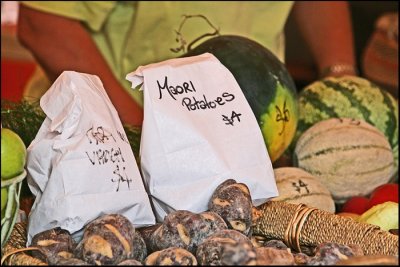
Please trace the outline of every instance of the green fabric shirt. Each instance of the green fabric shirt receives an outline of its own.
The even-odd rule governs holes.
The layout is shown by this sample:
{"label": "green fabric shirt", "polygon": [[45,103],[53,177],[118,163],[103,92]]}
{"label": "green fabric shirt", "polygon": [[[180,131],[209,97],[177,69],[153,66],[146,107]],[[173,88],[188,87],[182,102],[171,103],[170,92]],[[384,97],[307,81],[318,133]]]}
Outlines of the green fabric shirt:
{"label": "green fabric shirt", "polygon": [[[184,15],[203,15],[224,35],[230,34],[246,36],[262,44],[276,54],[284,62],[284,47],[283,28],[294,1],[239,1],[235,2],[219,1],[68,1],[22,1],[23,4],[40,11],[47,12],[78,20],[87,28],[95,42],[111,67],[115,75],[138,103],[142,105],[142,92],[138,90],[132,90],[130,84],[125,78],[127,74],[135,70],[138,66],[153,63],[180,56],[184,52],[174,53],[169,49],[179,47],[180,43],[176,41],[177,35],[175,31],[178,30]],[[205,20],[198,17],[186,19],[181,31],[183,37],[188,43],[205,33],[211,33],[215,31]]]}

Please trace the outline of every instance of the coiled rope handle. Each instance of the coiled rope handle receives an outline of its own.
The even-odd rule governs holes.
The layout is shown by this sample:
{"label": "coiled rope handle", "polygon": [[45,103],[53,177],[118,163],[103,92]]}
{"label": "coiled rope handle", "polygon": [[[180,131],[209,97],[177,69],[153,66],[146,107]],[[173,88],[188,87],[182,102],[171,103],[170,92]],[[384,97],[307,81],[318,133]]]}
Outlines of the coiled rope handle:
{"label": "coiled rope handle", "polygon": [[284,242],[288,247],[297,251],[298,252],[303,252],[301,251],[300,242],[300,236],[302,228],[306,221],[308,217],[316,208],[312,208],[308,207],[304,204],[299,204],[296,209],[296,210],[287,227],[285,233],[284,238]]}

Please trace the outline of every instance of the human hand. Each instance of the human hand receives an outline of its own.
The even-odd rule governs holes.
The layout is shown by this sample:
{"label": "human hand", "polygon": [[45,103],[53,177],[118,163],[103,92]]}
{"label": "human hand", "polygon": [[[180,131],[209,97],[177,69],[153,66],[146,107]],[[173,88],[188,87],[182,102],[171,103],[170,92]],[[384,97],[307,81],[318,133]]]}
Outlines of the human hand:
{"label": "human hand", "polygon": [[357,68],[354,65],[350,64],[333,64],[323,69],[320,73],[320,78],[331,77],[338,77],[342,76],[347,75],[357,76],[358,74]]}

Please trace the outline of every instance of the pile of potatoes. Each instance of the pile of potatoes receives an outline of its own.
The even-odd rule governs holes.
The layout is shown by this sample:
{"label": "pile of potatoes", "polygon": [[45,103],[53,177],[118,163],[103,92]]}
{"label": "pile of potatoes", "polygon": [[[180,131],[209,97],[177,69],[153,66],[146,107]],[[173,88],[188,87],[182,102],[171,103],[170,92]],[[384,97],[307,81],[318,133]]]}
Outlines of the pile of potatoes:
{"label": "pile of potatoes", "polygon": [[310,255],[294,252],[281,241],[277,240],[267,240],[252,235],[252,212],[253,208],[250,192],[247,186],[232,179],[228,179],[218,186],[211,197],[208,206],[208,210],[200,213],[195,213],[185,210],[178,210],[170,213],[165,217],[163,222],[149,227],[135,228],[127,218],[119,214],[107,214],[92,221],[84,228],[83,237],[79,242],[75,243],[68,231],[58,228],[45,231],[34,236],[31,246],[39,248],[33,256],[41,259],[51,265],[278,265],[298,265],[335,264],[339,259],[362,255],[362,249],[329,243],[322,244]]}

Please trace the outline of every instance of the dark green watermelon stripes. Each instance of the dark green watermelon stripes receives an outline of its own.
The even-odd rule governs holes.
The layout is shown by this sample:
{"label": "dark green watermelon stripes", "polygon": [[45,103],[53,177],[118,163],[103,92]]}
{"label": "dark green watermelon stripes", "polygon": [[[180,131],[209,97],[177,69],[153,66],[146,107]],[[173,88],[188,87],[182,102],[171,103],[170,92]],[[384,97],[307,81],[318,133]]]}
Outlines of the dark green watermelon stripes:
{"label": "dark green watermelon stripes", "polygon": [[[393,166],[394,162],[392,162],[388,164],[376,169],[367,171],[354,173],[348,174],[349,175],[360,176],[377,172],[382,171]],[[336,176],[339,174],[335,173],[327,172],[325,173],[317,170],[313,170],[309,168],[302,166],[301,168],[313,175],[320,176],[327,175]]]}
{"label": "dark green watermelon stripes", "polygon": [[398,140],[394,140],[396,128],[398,127],[398,122],[394,113],[395,112],[390,112],[395,110],[395,108],[392,103],[388,95],[390,93],[386,92],[382,92],[384,99],[384,103],[389,107],[389,111],[387,111],[388,120],[385,122],[386,126],[387,126],[385,135],[387,135],[387,136],[392,147],[392,148],[398,145]]}
{"label": "dark green watermelon stripes", "polygon": [[328,106],[320,100],[320,95],[316,93],[309,90],[307,90],[303,92],[303,97],[308,100],[306,101],[309,103],[315,108],[319,110],[328,114],[330,118],[331,117],[339,117],[339,115],[335,112],[334,108]]}
{"label": "dark green watermelon stripes", "polygon": [[339,147],[332,147],[324,149],[321,150],[313,153],[311,153],[301,157],[302,158],[298,158],[299,161],[304,160],[306,160],[311,158],[314,156],[324,155],[335,152],[339,151],[340,152],[353,150],[366,149],[370,149],[374,148],[386,150],[392,152],[390,148],[384,146],[380,146],[372,144],[367,144],[369,145],[354,145]]}
{"label": "dark green watermelon stripes", "polygon": [[362,103],[362,102],[356,99],[353,94],[354,94],[354,90],[348,88],[340,85],[340,84],[330,81],[323,81],[322,83],[329,88],[335,90],[335,91],[340,93],[347,98],[351,105],[361,112],[362,115],[366,122],[373,125],[375,124],[370,120],[371,111],[366,108]]}
{"label": "dark green watermelon stripes", "polygon": [[[320,95],[310,90],[304,90],[302,93],[302,98],[307,99],[307,103],[311,104],[313,107],[321,111],[321,112],[325,112],[330,117],[339,117],[339,115],[335,112],[334,108],[331,108],[321,101],[320,96]],[[307,123],[303,120],[299,124],[298,122],[297,131],[302,133],[315,124],[313,122]]]}

